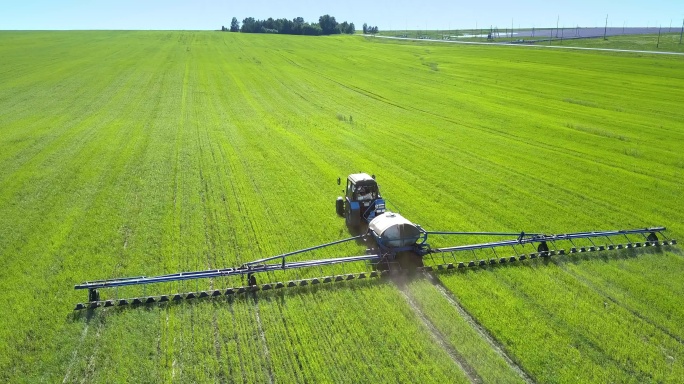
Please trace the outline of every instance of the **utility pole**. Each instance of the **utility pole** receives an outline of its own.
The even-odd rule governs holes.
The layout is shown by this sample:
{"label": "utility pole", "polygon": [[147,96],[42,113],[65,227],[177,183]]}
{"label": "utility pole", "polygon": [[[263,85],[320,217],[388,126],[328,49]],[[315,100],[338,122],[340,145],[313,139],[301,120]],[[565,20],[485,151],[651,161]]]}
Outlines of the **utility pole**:
{"label": "utility pole", "polygon": [[626,21],[623,21],[623,26],[622,33],[624,36],[625,31],[625,27]]}
{"label": "utility pole", "polygon": [[659,43],[661,32],[662,26],[660,26],[659,29],[657,43],[657,48],[659,48]]}
{"label": "utility pole", "polygon": [[513,19],[512,17],[511,32],[511,38],[513,41],[513,32],[514,26]]}
{"label": "utility pole", "polygon": [[683,44],[682,43],[682,37],[684,34],[684,21],[683,19],[682,28],[682,29],[680,33],[680,38],[679,45]]}
{"label": "utility pole", "polygon": [[604,32],[604,40],[607,40],[606,36],[607,34],[607,28],[608,18],[608,14],[607,14],[605,23]]}
{"label": "utility pole", "polygon": [[561,30],[561,38],[560,43],[562,46],[563,39],[564,29],[564,25],[563,28]]}
{"label": "utility pole", "polygon": [[556,36],[557,39],[558,37],[558,32],[559,20],[559,16],[558,14],[557,21]]}

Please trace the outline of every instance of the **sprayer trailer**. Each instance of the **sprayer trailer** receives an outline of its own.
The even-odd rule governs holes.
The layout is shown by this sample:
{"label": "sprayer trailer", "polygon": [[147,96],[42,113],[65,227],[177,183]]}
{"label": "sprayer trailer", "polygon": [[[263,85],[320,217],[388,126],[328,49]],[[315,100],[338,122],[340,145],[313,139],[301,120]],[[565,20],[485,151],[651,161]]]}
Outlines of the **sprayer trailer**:
{"label": "sprayer trailer", "polygon": [[[397,213],[387,211],[375,177],[364,173],[348,175],[343,197],[336,198],[336,213],[343,216],[351,232],[362,230],[359,235],[252,261],[235,267],[198,271],[183,272],[157,276],[144,276],[88,281],[75,285],[75,289],[88,289],[88,303],[78,303],[75,309],[80,309],[191,299],[196,297],[230,295],[239,293],[390,275],[395,272],[422,270],[467,268],[517,262],[522,260],[580,253],[627,250],[631,252],[639,248],[659,248],[676,245],[676,240],[665,237],[665,227],[653,227],[630,229],[551,234],[519,232],[466,232],[428,231]],[[232,276],[247,277],[248,286],[219,290],[184,293],[129,299],[101,299],[99,290],[118,287]],[[256,275],[285,270],[327,266],[363,262],[372,271],[283,282],[270,282],[258,286]],[[356,241],[368,245],[363,255],[342,255],[333,258],[293,261],[293,257],[352,241]],[[504,239],[463,245],[431,246],[427,239],[432,235],[441,237],[483,236],[489,240],[499,238]],[[342,184],[339,177],[336,183]]]}

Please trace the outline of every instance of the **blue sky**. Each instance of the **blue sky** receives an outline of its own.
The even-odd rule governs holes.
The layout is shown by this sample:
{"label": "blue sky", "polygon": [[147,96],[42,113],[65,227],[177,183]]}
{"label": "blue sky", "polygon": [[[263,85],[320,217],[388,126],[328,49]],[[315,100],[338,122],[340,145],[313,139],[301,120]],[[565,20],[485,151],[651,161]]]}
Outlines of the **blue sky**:
{"label": "blue sky", "polygon": [[119,0],[114,1],[82,0],[3,0],[0,4],[0,29],[7,30],[20,29],[166,29],[205,30],[218,29],[223,25],[228,26],[233,16],[240,20],[249,16],[257,18],[292,18],[300,16],[309,21],[316,21],[320,15],[330,14],[338,20],[354,22],[359,30],[364,22],[382,29],[435,29],[489,27],[509,28],[513,22],[514,28],[555,26],[558,16],[562,27],[582,26],[591,27],[604,25],[606,14],[609,14],[609,26],[657,26],[681,28],[684,17],[684,0],[632,0],[616,1],[584,0],[544,1],[537,0],[523,1],[487,0],[483,1],[437,0],[334,0],[309,0],[275,1],[253,0],[234,1],[224,0]]}

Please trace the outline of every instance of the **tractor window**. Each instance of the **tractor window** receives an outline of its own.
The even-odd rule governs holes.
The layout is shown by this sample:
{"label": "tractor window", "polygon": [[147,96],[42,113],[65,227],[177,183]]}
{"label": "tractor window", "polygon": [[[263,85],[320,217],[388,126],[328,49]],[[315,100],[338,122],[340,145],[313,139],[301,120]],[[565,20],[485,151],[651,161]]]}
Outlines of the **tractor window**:
{"label": "tractor window", "polygon": [[370,200],[374,199],[374,192],[372,187],[368,186],[361,186],[356,190],[356,195],[358,200]]}

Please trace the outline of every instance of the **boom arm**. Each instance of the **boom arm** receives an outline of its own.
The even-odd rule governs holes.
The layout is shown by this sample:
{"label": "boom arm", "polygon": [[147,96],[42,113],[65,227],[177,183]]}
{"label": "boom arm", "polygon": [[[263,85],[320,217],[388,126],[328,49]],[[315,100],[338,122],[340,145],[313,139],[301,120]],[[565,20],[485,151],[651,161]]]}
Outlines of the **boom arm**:
{"label": "boom arm", "polygon": [[[266,272],[279,270],[292,269],[311,267],[361,261],[370,261],[380,258],[375,254],[304,261],[287,263],[286,257],[319,249],[362,238],[364,236],[356,236],[312,247],[279,255],[261,259],[246,263],[239,267],[188,272],[184,272],[172,274],[149,277],[146,276],[90,281],[75,285],[75,289],[95,289],[147,284],[207,278],[237,276],[259,272]],[[264,264],[264,262],[281,259],[281,263]]]}
{"label": "boom arm", "polygon": [[[378,262],[389,257],[393,257],[391,247],[389,253],[342,257],[291,262],[287,262],[287,257],[308,252],[365,237],[373,237],[366,233],[366,235],[353,237],[245,263],[241,267],[185,272],[149,277],[145,276],[89,281],[76,285],[74,289],[89,289],[89,302],[100,301],[97,289],[209,278],[250,275],[259,272],[270,272],[282,270],[322,266],[363,261]],[[507,247],[523,246],[527,244],[539,243],[539,255],[544,256],[550,255],[547,242],[553,244],[557,241],[569,241],[574,245],[573,240],[587,239],[593,243],[592,239],[605,237],[609,242],[608,249],[619,249],[623,248],[622,244],[614,244],[610,237],[623,236],[627,241],[627,248],[638,247],[642,243],[633,243],[627,235],[643,235],[646,245],[672,245],[677,244],[675,240],[659,242],[656,233],[666,238],[662,233],[667,229],[663,226],[639,229],[587,232],[551,235],[535,233],[528,234],[524,232],[516,233],[490,232],[445,232],[420,230],[426,235],[457,235],[518,236],[514,239],[474,244],[435,248],[431,248],[427,243],[415,244],[415,252],[421,256],[431,254],[450,253]],[[602,250],[606,247],[592,247],[592,250]],[[280,262],[268,263],[276,260]]]}
{"label": "boom arm", "polygon": [[499,235],[503,236],[508,235],[518,235],[518,238],[514,240],[507,240],[478,244],[449,247],[430,249],[428,253],[452,252],[481,249],[519,245],[534,243],[542,243],[560,241],[566,240],[571,241],[575,239],[587,239],[605,237],[611,243],[610,237],[615,236],[633,234],[652,234],[661,233],[667,229],[664,227],[651,227],[653,228],[589,232],[583,232],[553,235],[535,234],[526,234],[524,231],[518,234],[512,233],[478,232],[436,232],[426,231],[427,234],[458,235]]}

